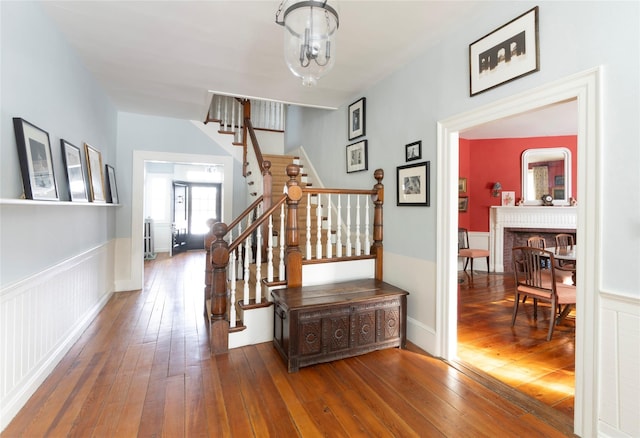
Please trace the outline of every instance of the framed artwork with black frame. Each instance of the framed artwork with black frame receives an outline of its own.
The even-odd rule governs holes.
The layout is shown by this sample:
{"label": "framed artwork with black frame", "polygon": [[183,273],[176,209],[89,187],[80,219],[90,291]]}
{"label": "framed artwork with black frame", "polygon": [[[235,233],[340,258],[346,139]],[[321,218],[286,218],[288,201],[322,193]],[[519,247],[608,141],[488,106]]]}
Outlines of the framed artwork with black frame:
{"label": "framed artwork with black frame", "polygon": [[63,139],[60,140],[69,189],[70,200],[74,202],[89,202],[82,164],[81,152],[80,149]]}
{"label": "framed artwork with black frame", "polygon": [[92,202],[102,203],[106,202],[103,173],[102,157],[100,151],[99,151],[85,142],[85,151],[88,170],[90,192]]}
{"label": "framed artwork with black frame", "polygon": [[49,134],[36,126],[21,118],[13,118],[14,129],[17,145],[25,198],[35,200],[59,200],[58,191],[55,176]]}
{"label": "framed artwork with black frame", "polygon": [[405,146],[405,159],[407,162],[416,160],[420,160],[422,157],[421,145],[421,141],[416,141]]}
{"label": "framed artwork with black frame", "polygon": [[368,140],[363,140],[356,143],[346,146],[346,169],[347,173],[363,171],[368,169]]}
{"label": "framed artwork with black frame", "polygon": [[115,204],[119,204],[119,200],[116,181],[115,170],[112,166],[107,164],[105,166],[107,183],[106,181],[107,197],[108,202]]}
{"label": "framed artwork with black frame", "polygon": [[430,178],[430,161],[420,163],[405,165],[397,167],[397,206],[430,206],[430,186],[429,182]]}
{"label": "framed artwork with black frame", "polygon": [[538,16],[538,8],[537,6],[474,42],[469,45],[470,93],[470,97],[516,79],[540,70],[539,53]]}
{"label": "framed artwork with black frame", "polygon": [[348,106],[348,140],[352,140],[364,136],[366,133],[366,98],[363,97]]}

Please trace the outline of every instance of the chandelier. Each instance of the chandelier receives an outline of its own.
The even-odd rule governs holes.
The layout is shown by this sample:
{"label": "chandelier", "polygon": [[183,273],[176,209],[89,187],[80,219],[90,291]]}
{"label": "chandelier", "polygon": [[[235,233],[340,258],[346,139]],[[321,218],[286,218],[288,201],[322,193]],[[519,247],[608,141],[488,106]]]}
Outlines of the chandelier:
{"label": "chandelier", "polygon": [[314,0],[283,0],[276,14],[276,23],[284,26],[284,46],[285,60],[288,67],[295,76],[302,78],[303,85],[312,86],[334,66],[336,53],[335,40],[339,21],[338,13],[335,6],[336,0],[331,1],[334,6],[329,5],[329,0],[318,1]]}

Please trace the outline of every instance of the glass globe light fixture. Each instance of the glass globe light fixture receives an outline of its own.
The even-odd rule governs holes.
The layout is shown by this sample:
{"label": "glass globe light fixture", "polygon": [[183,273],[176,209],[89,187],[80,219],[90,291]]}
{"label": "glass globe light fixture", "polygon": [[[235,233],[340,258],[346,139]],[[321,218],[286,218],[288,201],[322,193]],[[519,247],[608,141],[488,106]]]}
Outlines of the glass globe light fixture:
{"label": "glass globe light fixture", "polygon": [[276,23],[284,26],[284,48],[285,60],[288,67],[295,76],[302,78],[303,86],[315,86],[319,78],[325,75],[335,65],[336,51],[336,35],[339,24],[339,19],[335,0],[329,4],[329,0],[320,1],[290,0],[285,0],[280,5],[276,15]]}

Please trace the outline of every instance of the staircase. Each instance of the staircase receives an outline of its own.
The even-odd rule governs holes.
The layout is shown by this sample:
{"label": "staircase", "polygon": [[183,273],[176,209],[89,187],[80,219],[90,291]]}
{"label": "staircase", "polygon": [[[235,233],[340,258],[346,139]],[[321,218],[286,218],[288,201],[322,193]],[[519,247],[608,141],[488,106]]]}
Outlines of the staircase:
{"label": "staircase", "polygon": [[[212,354],[224,352],[231,348],[273,340],[273,314],[270,291],[276,288],[314,284],[330,279],[341,281],[357,278],[382,278],[382,228],[383,172],[379,169],[373,174],[377,182],[371,190],[314,188],[298,156],[262,154],[253,125],[255,113],[259,114],[262,129],[284,129],[284,111],[282,105],[269,102],[265,104],[226,96],[213,96],[206,122],[221,123],[219,132],[232,135],[234,145],[242,147],[249,205],[243,214],[229,224],[211,224],[211,231],[205,238],[207,253],[205,289],[205,316],[209,322],[209,333]],[[275,115],[269,118],[268,111]]]}

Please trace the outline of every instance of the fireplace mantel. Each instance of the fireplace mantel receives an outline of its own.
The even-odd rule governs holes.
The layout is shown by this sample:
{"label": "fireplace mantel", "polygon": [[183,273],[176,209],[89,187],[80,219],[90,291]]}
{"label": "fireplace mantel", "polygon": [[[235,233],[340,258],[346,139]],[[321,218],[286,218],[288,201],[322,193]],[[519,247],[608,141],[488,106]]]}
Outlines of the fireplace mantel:
{"label": "fireplace mantel", "polygon": [[518,206],[516,207],[491,207],[490,214],[490,257],[492,268],[494,272],[504,272],[504,228],[547,229],[577,230],[577,207],[556,207]]}

